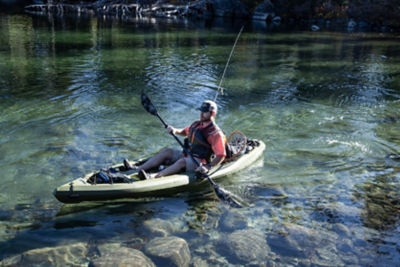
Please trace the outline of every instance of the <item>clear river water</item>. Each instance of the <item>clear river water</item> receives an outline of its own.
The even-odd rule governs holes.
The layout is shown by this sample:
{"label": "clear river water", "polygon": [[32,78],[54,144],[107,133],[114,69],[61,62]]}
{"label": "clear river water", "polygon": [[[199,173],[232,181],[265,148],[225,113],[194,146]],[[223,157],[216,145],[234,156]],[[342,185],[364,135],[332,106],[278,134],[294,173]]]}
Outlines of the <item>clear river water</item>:
{"label": "clear river water", "polygon": [[[219,113],[216,121],[227,134],[238,128],[249,137],[263,140],[266,144],[265,154],[253,167],[219,181],[221,185],[246,200],[250,206],[241,209],[231,208],[218,200],[209,187],[202,188],[197,192],[184,193],[167,198],[128,200],[67,205],[58,202],[52,195],[54,188],[86,173],[121,162],[124,158],[137,159],[156,152],[167,146],[177,146],[156,118],[145,112],[140,103],[140,91],[146,91],[165,120],[176,127],[184,127],[200,117],[195,109],[204,100],[214,97],[229,54],[241,25],[229,22],[177,21],[146,19],[125,21],[95,18],[55,18],[42,16],[2,14],[0,22],[0,261],[17,255],[81,243],[91,248],[97,245],[114,243],[141,251],[158,265],[163,266],[163,261],[150,255],[145,248],[149,241],[159,236],[172,236],[182,238],[190,249],[190,266],[288,266],[292,265],[315,266],[394,266],[400,263],[400,35],[387,33],[294,30],[286,31],[273,30],[257,25],[247,25],[239,40],[222,84],[225,94],[218,97]],[[87,266],[99,253],[93,252],[84,254],[68,254],[75,265]]]}

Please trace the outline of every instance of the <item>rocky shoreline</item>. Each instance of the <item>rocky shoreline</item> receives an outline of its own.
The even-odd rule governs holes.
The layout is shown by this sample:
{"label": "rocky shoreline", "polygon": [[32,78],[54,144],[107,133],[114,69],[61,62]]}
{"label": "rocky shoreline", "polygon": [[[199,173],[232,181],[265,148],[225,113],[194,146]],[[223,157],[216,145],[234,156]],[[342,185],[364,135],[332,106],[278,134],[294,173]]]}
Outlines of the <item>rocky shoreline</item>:
{"label": "rocky shoreline", "polygon": [[347,10],[348,16],[341,14],[336,16],[312,17],[304,15],[299,15],[291,13],[281,7],[275,5],[269,0],[267,0],[251,8],[239,0],[204,0],[177,2],[178,1],[160,0],[156,1],[152,0],[129,1],[119,0],[100,0],[93,2],[82,2],[76,3],[64,1],[62,2],[55,2],[48,0],[47,4],[41,1],[25,7],[25,12],[36,14],[51,14],[62,16],[67,14],[99,16],[111,16],[121,18],[129,18],[131,17],[142,18],[152,17],[157,18],[183,18],[206,19],[220,17],[265,23],[272,26],[279,27],[282,23],[288,25],[297,25],[299,24],[308,25],[310,30],[317,31],[323,28],[329,28],[333,25],[348,31],[372,31],[389,32],[398,31],[400,28],[392,23],[384,21],[379,22],[366,20],[361,16],[355,16],[356,11]]}

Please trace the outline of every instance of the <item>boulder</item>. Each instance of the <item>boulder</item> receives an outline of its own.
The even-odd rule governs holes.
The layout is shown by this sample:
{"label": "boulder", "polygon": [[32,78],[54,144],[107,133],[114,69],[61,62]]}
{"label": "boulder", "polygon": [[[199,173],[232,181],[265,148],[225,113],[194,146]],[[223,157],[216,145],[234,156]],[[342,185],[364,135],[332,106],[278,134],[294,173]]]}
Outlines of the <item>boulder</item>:
{"label": "boulder", "polygon": [[257,6],[254,11],[268,13],[275,13],[275,5],[269,0],[265,0],[265,1]]}
{"label": "boulder", "polygon": [[247,227],[247,218],[243,215],[239,213],[235,212],[229,212],[227,215],[222,217],[221,226],[223,231],[231,231],[243,229]]}
{"label": "boulder", "polygon": [[358,207],[347,205],[341,202],[334,202],[330,203],[319,204],[316,208],[313,214],[316,217],[313,219],[324,220],[333,223],[340,223],[344,221],[348,222],[352,222],[356,223],[359,219],[358,217],[363,211]]}
{"label": "boulder", "polygon": [[268,234],[267,239],[268,243],[273,251],[279,252],[279,254],[290,257],[303,258],[309,257],[310,252],[317,253],[319,261],[324,261],[328,258],[326,255],[332,256],[331,254],[335,255],[336,249],[336,241],[339,237],[336,233],[324,231],[324,232],[319,231],[299,225],[289,223],[277,227],[272,233]]}
{"label": "boulder", "polygon": [[23,253],[19,255],[13,257],[7,258],[0,262],[0,266],[80,266],[87,262],[87,258],[86,257],[88,252],[87,243],[76,243],[76,244],[53,247],[49,247],[31,250]]}
{"label": "boulder", "polygon": [[148,231],[151,235],[151,236],[164,237],[165,237],[174,233],[186,231],[185,227],[179,220],[173,221],[164,220],[157,218],[153,219],[147,220],[143,223],[144,229]]}
{"label": "boulder", "polygon": [[280,16],[276,16],[272,18],[272,22],[276,24],[280,24],[282,19],[281,18]]}
{"label": "boulder", "polygon": [[188,7],[185,11],[183,15],[190,17],[205,18],[210,18],[213,16],[213,12],[212,5],[209,1],[205,0],[201,0],[193,3],[190,5]]}
{"label": "boulder", "polygon": [[149,258],[140,251],[132,248],[124,247],[119,244],[115,243],[105,244],[97,246],[99,257],[91,261],[91,266],[95,267],[100,266],[126,266],[149,267],[154,267],[155,265]]}
{"label": "boulder", "polygon": [[162,266],[188,266],[191,260],[191,256],[188,244],[184,239],[178,237],[171,236],[167,237],[161,237],[153,239],[145,245],[145,253],[152,257],[155,261],[157,265]]}
{"label": "boulder", "polygon": [[192,262],[192,266],[195,267],[207,267],[210,265],[207,262],[207,261],[200,257],[194,257]]}
{"label": "boulder", "polygon": [[282,230],[276,230],[272,233],[268,233],[267,239],[268,243],[272,250],[278,253],[282,256],[289,257],[305,257],[304,252],[303,250],[295,240],[289,236],[287,231],[283,228]]}
{"label": "boulder", "polygon": [[351,32],[354,31],[357,25],[357,24],[353,19],[349,19],[351,20],[347,23],[347,31]]}
{"label": "boulder", "polygon": [[220,17],[229,17],[242,18],[246,18],[250,16],[250,13],[246,6],[239,0],[209,0],[209,4],[212,8],[212,12],[215,16]]}
{"label": "boulder", "polygon": [[355,28],[357,25],[357,23],[352,19],[350,19],[347,26],[349,28]]}
{"label": "boulder", "polygon": [[341,223],[335,223],[333,224],[332,225],[331,230],[335,232],[340,236],[346,238],[351,238],[352,235],[350,229],[345,225]]}
{"label": "boulder", "polygon": [[262,231],[251,229],[247,229],[243,230],[238,230],[230,234],[217,242],[217,247],[216,249],[220,251],[222,255],[227,254],[232,256],[236,260],[243,263],[250,263],[255,264],[256,261],[260,264],[265,262],[271,255],[271,251],[269,246],[267,245],[265,235]]}
{"label": "boulder", "polygon": [[311,30],[314,31],[319,31],[320,29],[320,27],[314,24],[311,26]]}
{"label": "boulder", "polygon": [[273,3],[272,4],[270,0],[265,0],[264,3],[262,3],[256,6],[253,13],[252,19],[257,20],[261,20],[270,22],[275,16],[275,7]]}

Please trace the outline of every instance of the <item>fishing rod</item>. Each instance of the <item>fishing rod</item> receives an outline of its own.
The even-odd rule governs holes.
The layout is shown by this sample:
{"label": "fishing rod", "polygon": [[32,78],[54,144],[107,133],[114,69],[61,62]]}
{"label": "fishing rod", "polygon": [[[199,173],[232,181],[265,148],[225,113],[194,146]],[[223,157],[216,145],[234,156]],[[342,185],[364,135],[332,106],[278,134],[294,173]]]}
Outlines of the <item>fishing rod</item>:
{"label": "fishing rod", "polygon": [[218,95],[220,91],[222,95],[223,94],[223,90],[221,86],[223,80],[228,66],[233,53],[238,40],[243,30],[244,26],[245,25],[243,25],[240,30],[237,36],[233,46],[230,53],[229,57],[224,69],[223,74],[220,81],[219,86],[217,90],[216,94],[214,98],[214,102],[215,102],[218,96]]}

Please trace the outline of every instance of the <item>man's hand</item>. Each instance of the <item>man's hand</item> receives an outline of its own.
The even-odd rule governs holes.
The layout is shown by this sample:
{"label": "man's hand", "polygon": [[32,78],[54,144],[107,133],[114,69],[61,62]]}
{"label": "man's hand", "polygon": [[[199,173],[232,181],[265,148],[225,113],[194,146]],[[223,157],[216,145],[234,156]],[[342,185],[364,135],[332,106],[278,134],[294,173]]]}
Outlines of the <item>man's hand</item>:
{"label": "man's hand", "polygon": [[202,174],[206,174],[210,171],[211,167],[209,164],[204,164],[206,165],[201,164],[197,169],[196,167],[196,172],[198,172]]}
{"label": "man's hand", "polygon": [[175,128],[169,125],[168,126],[166,129],[169,134],[175,134],[176,130]]}

